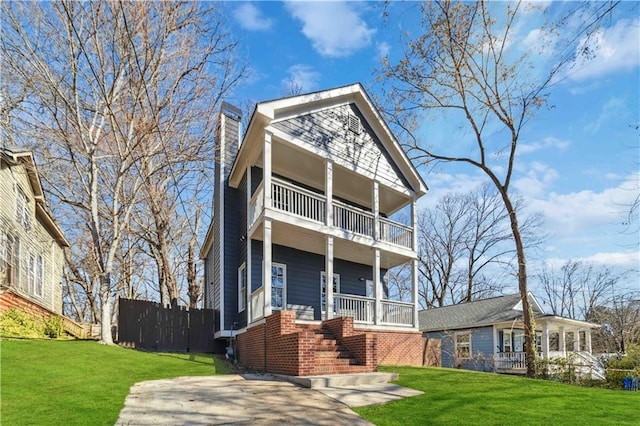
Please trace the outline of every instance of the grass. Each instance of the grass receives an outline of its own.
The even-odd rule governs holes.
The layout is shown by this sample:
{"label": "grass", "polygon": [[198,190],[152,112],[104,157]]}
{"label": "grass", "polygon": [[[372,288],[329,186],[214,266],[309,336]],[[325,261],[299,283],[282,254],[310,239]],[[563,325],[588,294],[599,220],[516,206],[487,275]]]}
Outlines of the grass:
{"label": "grass", "polygon": [[391,371],[400,373],[398,384],[422,391],[423,395],[399,400],[383,405],[364,407],[353,409],[365,418],[378,426],[391,425],[524,425],[640,425],[640,392],[629,392],[595,388],[589,388],[548,381],[520,377],[437,368],[381,367],[380,371]]}
{"label": "grass", "polygon": [[10,340],[2,340],[0,344],[0,425],[114,425],[132,384],[142,381],[183,376],[198,376],[230,373],[230,366],[221,359],[210,354],[187,354],[149,353],[103,345],[90,341]]}

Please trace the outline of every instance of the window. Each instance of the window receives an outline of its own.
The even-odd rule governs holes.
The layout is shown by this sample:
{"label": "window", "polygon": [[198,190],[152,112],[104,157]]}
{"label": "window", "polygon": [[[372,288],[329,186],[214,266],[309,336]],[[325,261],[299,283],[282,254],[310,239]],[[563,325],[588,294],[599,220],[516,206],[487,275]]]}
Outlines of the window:
{"label": "window", "polygon": [[[326,275],[325,271],[321,271],[321,310],[323,313],[326,312]],[[333,293],[335,294],[340,292],[340,274],[333,274]],[[334,298],[334,313],[336,310],[336,301]]]}
{"label": "window", "polygon": [[511,331],[509,331],[505,330],[504,332],[503,330],[503,335],[502,346],[503,352],[511,352],[513,351],[512,340],[512,335]]}
{"label": "window", "polygon": [[29,287],[28,291],[32,294],[38,296],[43,296],[44,268],[44,263],[42,255],[36,255],[31,252],[29,256],[28,275],[29,283]]}
{"label": "window", "polygon": [[8,285],[13,285],[15,286],[19,284],[20,274],[20,243],[19,238],[6,234],[3,239],[0,240],[0,280],[2,280]]}
{"label": "window", "polygon": [[241,312],[245,310],[247,306],[247,276],[246,263],[243,263],[238,270],[238,312]]}
{"label": "window", "polygon": [[18,189],[17,191],[16,212],[16,221],[23,226],[25,230],[29,230],[31,226],[28,200],[26,196],[22,190]]}
{"label": "window", "polygon": [[516,352],[523,352],[524,350],[524,342],[525,340],[524,335],[524,331],[522,330],[515,330],[513,333],[513,351]]}
{"label": "window", "polygon": [[271,290],[272,288],[271,303],[273,309],[284,309],[286,306],[286,265],[283,264],[273,263],[271,270]]}
{"label": "window", "polygon": [[456,349],[456,357],[459,359],[466,359],[471,358],[471,333],[466,333],[464,334],[457,334],[455,343]]}

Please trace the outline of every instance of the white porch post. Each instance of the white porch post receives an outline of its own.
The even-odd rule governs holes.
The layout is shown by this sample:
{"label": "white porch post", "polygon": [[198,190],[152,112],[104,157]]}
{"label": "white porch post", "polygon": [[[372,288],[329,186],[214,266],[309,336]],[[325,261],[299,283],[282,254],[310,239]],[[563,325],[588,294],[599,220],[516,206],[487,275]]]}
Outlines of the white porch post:
{"label": "white porch post", "polygon": [[249,229],[251,217],[250,201],[252,196],[251,191],[251,165],[249,165],[246,172],[246,250],[246,264],[245,269],[247,277],[246,280],[246,304],[247,326],[251,323],[253,319],[251,294],[252,296],[252,284],[251,245],[251,238],[249,234]]}
{"label": "white porch post", "polygon": [[379,208],[379,186],[378,182],[374,180],[372,190],[372,210],[374,218],[373,222],[374,228],[373,236],[375,241],[378,241],[380,238],[380,224],[379,219],[380,215]]}
{"label": "white porch post", "polygon": [[330,319],[334,317],[334,304],[333,281],[333,254],[334,242],[332,236],[327,236],[326,239],[325,271],[326,311],[326,319]]}
{"label": "white porch post", "polygon": [[411,211],[411,215],[412,239],[412,247],[417,254],[418,248],[417,221],[417,198],[414,192],[412,195]]}
{"label": "white porch post", "polygon": [[564,327],[559,327],[559,332],[558,330],[559,338],[559,350],[562,354],[562,356],[566,356],[565,337],[565,331]]}
{"label": "white porch post", "polygon": [[575,352],[579,352],[581,347],[580,332],[579,328],[574,331],[574,346],[573,351]]}
{"label": "white porch post", "polygon": [[376,248],[374,251],[373,274],[373,278],[375,295],[375,325],[382,323],[382,307],[381,303],[382,297],[382,289],[380,277],[380,250]]}
{"label": "white porch post", "polygon": [[412,271],[412,288],[413,310],[413,326],[418,329],[419,326],[418,303],[418,262],[416,258],[411,261]]}
{"label": "white porch post", "polygon": [[264,300],[264,317],[266,317],[272,313],[272,302],[271,298],[272,294],[272,275],[271,271],[272,267],[272,258],[271,229],[271,219],[265,217],[263,225],[263,274]]}
{"label": "white porch post", "polygon": [[332,206],[333,190],[333,182],[332,178],[333,172],[333,164],[330,160],[326,160],[325,175],[325,191],[326,203],[325,224],[328,226],[333,226],[333,210]]}
{"label": "white porch post", "polygon": [[264,306],[264,318],[272,314],[272,283],[271,279],[272,259],[272,226],[271,219],[266,217],[268,211],[272,206],[272,189],[271,185],[272,171],[272,134],[269,132],[265,132],[263,148],[263,188],[264,200],[265,218],[263,224],[263,268]]}
{"label": "white porch post", "polygon": [[542,348],[542,358],[544,359],[548,359],[549,357],[549,332],[548,323],[544,322],[542,326],[542,340],[541,344]]}
{"label": "white porch post", "polygon": [[591,354],[592,352],[591,330],[590,327],[589,329],[588,327],[585,331],[585,348],[587,352]]}

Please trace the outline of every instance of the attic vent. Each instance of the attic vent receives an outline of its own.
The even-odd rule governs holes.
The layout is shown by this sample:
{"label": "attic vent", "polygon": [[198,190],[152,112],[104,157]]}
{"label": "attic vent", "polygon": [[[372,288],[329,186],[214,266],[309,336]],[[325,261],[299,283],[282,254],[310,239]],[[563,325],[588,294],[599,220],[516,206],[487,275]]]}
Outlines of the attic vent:
{"label": "attic vent", "polygon": [[361,123],[359,118],[355,115],[350,113],[348,116],[347,123],[348,130],[349,130],[356,134],[360,134],[361,132]]}

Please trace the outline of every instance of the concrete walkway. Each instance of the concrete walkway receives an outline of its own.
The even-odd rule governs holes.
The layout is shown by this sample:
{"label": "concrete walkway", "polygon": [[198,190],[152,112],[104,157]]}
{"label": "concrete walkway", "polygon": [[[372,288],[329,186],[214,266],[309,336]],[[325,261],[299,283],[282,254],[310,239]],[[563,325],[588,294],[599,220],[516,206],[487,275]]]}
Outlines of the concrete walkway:
{"label": "concrete walkway", "polygon": [[309,389],[266,375],[244,377],[237,375],[186,377],[137,383],[132,387],[116,425],[199,425],[242,424],[273,425],[285,422],[304,425],[371,425],[348,407],[388,402],[394,399],[415,395],[421,392],[386,383],[315,389]]}

